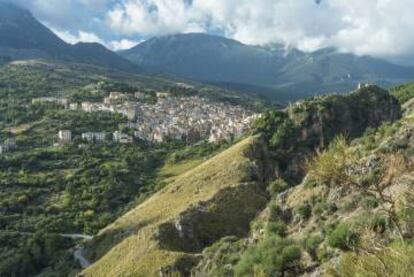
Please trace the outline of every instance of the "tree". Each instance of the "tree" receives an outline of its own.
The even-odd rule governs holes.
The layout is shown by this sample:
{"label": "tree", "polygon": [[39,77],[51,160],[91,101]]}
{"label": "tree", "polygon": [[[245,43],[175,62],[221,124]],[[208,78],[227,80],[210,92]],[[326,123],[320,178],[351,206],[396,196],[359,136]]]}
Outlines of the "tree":
{"label": "tree", "polygon": [[398,177],[409,171],[412,167],[412,163],[402,154],[398,152],[379,156],[379,161],[378,166],[372,168],[368,168],[368,173],[361,174],[362,169],[367,166],[358,161],[355,151],[348,145],[344,137],[337,137],[331,144],[327,150],[318,154],[316,158],[311,161],[308,166],[308,172],[310,177],[329,187],[348,186],[361,192],[362,194],[373,197],[378,201],[382,211],[397,230],[401,240],[404,241],[399,217],[396,205],[397,203],[389,189],[395,182],[396,177]]}

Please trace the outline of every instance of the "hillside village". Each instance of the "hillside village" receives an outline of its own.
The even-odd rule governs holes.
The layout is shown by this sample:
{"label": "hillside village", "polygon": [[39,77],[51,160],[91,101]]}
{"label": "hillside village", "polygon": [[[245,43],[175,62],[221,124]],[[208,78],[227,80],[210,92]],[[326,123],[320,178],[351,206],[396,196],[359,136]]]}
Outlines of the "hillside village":
{"label": "hillside village", "polygon": [[[222,141],[230,141],[241,136],[259,116],[252,111],[240,106],[216,102],[197,96],[179,97],[163,92],[156,93],[156,102],[145,101],[149,98],[148,93],[138,92],[131,94],[119,92],[110,92],[108,96],[104,98],[102,102],[70,102],[68,98],[46,97],[32,99],[32,104],[41,103],[53,103],[74,111],[83,111],[88,113],[101,112],[120,113],[129,120],[119,128],[125,130],[131,130],[123,133],[120,129],[110,134],[98,130],[93,130],[81,134],[82,140],[89,143],[97,143],[106,141],[112,137],[113,141],[119,143],[132,143],[135,139],[155,143],[160,143],[170,140],[184,140],[188,142],[195,142],[207,139],[210,143],[218,143]],[[73,135],[71,130],[60,130],[57,135],[58,139],[57,144],[67,144],[72,142]]]}

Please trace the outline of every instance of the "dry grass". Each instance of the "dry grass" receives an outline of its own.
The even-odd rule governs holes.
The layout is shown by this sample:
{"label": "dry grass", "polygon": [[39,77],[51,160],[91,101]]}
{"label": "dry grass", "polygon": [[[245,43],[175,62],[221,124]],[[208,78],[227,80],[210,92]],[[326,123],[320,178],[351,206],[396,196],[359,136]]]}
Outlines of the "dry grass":
{"label": "dry grass", "polygon": [[[105,255],[89,268],[82,273],[86,276],[98,277],[103,276],[158,276],[159,269],[172,264],[180,257],[186,254],[162,250],[153,238],[159,225],[177,218],[179,214],[198,203],[210,200],[221,190],[239,185],[249,178],[252,162],[246,155],[256,140],[251,137],[239,143],[211,159],[175,178],[174,182],[160,191],[136,208],[132,210],[101,231],[95,245],[98,256],[109,250]],[[112,248],[114,243],[119,243]]]}
{"label": "dry grass", "polygon": [[206,160],[202,159],[190,159],[192,160],[188,160],[181,162],[173,164],[168,163],[163,166],[160,170],[158,174],[161,180],[163,180],[167,183],[173,182],[177,176],[181,175],[190,170],[198,166],[204,162]]}

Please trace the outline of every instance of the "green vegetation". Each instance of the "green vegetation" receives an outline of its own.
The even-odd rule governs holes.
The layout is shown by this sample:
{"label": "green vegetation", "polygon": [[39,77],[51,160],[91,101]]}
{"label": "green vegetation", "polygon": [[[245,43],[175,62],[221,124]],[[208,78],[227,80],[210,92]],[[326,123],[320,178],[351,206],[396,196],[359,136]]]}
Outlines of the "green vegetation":
{"label": "green vegetation", "polygon": [[339,95],[335,94],[308,99],[291,105],[283,111],[269,110],[256,122],[253,132],[264,134],[270,147],[274,152],[274,158],[278,161],[280,170],[284,173],[285,179],[292,183],[299,181],[305,175],[304,164],[306,159],[314,154],[316,149],[324,149],[340,134],[346,135],[347,138],[352,139],[362,135],[368,127],[377,128],[385,121],[393,121],[399,118],[401,114],[401,109],[397,100],[386,91],[376,86],[370,86],[346,95]]}
{"label": "green vegetation", "polygon": [[403,104],[414,97],[414,83],[407,83],[409,84],[404,84],[393,88],[391,89],[391,93],[398,99],[401,104]]}
{"label": "green vegetation", "polygon": [[[0,66],[0,144],[9,137],[15,138],[18,147],[14,150],[0,155],[0,242],[0,276],[67,276],[76,274],[79,268],[71,253],[78,242],[61,238],[60,233],[74,233],[95,235],[103,228],[172,181],[171,177],[176,177],[197,166],[216,153],[226,148],[229,144],[212,145],[204,142],[194,145],[188,145],[184,142],[171,142],[155,145],[139,142],[127,145],[116,144],[111,141],[111,134],[128,121],[123,115],[104,112],[87,113],[79,110],[71,111],[60,105],[49,103],[31,103],[34,97],[64,97],[72,101],[101,101],[109,92],[118,90],[128,93],[143,91],[150,96],[146,101],[154,101],[155,90],[173,90],[175,83],[166,79],[119,73],[89,66],[41,62],[14,64]],[[226,99],[235,103],[243,103],[244,97],[232,97],[231,93],[220,95],[213,88],[199,87],[201,91],[193,91],[219,101]],[[82,132],[105,132],[109,135],[105,142],[98,144],[89,144],[81,139]],[[56,146],[58,131],[64,129],[71,130],[73,144]],[[176,94],[185,92],[175,90]]]}
{"label": "green vegetation", "polygon": [[255,246],[247,250],[240,261],[235,268],[235,276],[285,276],[286,272],[291,272],[299,269],[298,261],[301,259],[301,249],[294,241],[276,236],[272,235],[267,237]]}
{"label": "green vegetation", "polygon": [[344,277],[361,277],[365,276],[398,277],[411,277],[414,269],[414,246],[398,243],[394,243],[375,253],[363,254],[351,253],[347,253],[342,256],[338,268],[338,270],[333,272],[333,276]]}
{"label": "green vegetation", "polygon": [[358,237],[356,233],[353,231],[351,226],[347,223],[343,222],[343,223],[338,224],[334,230],[330,233],[327,239],[330,246],[335,248],[339,248],[343,250],[347,250],[351,249],[355,246],[358,241]]}

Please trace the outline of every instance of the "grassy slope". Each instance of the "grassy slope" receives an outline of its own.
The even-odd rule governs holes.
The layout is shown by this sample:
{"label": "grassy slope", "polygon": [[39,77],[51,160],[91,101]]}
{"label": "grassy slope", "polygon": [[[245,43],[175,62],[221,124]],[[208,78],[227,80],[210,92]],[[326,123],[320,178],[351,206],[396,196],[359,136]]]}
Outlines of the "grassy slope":
{"label": "grassy slope", "polygon": [[[240,187],[242,183],[251,180],[251,169],[254,165],[246,154],[250,151],[255,143],[256,138],[248,138],[197,167],[176,178],[174,182],[100,232],[100,236],[96,240],[95,249],[100,252],[108,250],[113,242],[121,241],[94,264],[82,273],[86,276],[158,276],[158,270],[162,267],[173,265],[178,258],[186,257],[186,253],[169,251],[160,247],[154,236],[161,224],[176,219],[182,213],[195,205],[212,199],[217,196],[219,192],[229,188]],[[239,202],[251,201],[250,208],[260,210],[266,201],[264,196],[260,195],[251,188],[246,187],[242,193],[235,194],[228,199],[229,211],[235,208]],[[240,217],[234,215],[235,224],[239,224]],[[211,207],[212,210],[221,211],[222,207]],[[246,202],[246,210],[250,206]]]}

